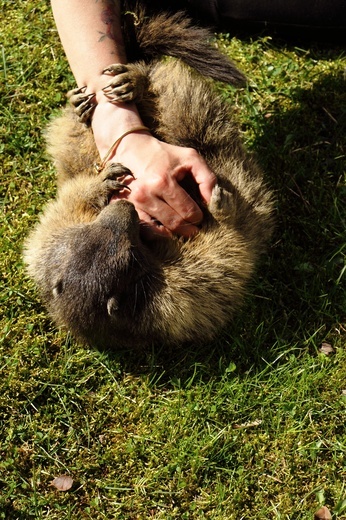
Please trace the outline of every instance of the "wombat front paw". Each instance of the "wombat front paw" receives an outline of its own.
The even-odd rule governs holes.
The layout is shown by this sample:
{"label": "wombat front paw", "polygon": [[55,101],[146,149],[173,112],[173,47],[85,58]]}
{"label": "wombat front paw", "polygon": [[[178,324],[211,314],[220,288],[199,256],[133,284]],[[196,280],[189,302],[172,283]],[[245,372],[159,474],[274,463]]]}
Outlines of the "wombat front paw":
{"label": "wombat front paw", "polygon": [[209,204],[209,209],[212,214],[223,213],[229,215],[233,208],[234,202],[233,195],[229,192],[223,188],[216,184],[213,190],[212,195]]}
{"label": "wombat front paw", "polygon": [[74,89],[68,92],[67,95],[69,101],[74,108],[75,113],[78,117],[79,121],[82,123],[89,124],[91,115],[96,105],[95,93],[85,94],[86,88],[85,86],[83,87]]}
{"label": "wombat front paw", "polygon": [[115,196],[122,190],[127,190],[131,191],[127,181],[128,181],[128,176],[133,177],[132,172],[127,168],[121,164],[117,163],[108,163],[98,176],[90,179],[83,192],[82,195],[84,201],[88,207],[92,207],[96,213],[103,210],[109,203],[113,196]]}
{"label": "wombat front paw", "polygon": [[130,65],[118,64],[113,64],[103,70],[103,74],[110,74],[114,76],[110,83],[105,87],[102,90],[112,103],[124,103],[131,102],[135,100],[138,101],[142,96],[144,88],[146,84],[146,80],[144,76],[136,70],[132,69]]}
{"label": "wombat front paw", "polygon": [[125,189],[131,191],[128,185],[124,183],[125,178],[129,176],[133,178],[134,177],[131,171],[120,163],[109,163],[101,174],[101,178],[104,186],[109,193],[119,191]]}

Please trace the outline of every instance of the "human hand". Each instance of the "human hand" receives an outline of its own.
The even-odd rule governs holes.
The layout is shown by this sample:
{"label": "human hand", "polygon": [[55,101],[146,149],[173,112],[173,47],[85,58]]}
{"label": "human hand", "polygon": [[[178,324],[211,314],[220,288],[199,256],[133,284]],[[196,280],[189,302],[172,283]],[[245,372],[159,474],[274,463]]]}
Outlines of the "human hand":
{"label": "human hand", "polygon": [[198,224],[202,222],[203,214],[200,208],[185,190],[178,184],[189,174],[199,186],[201,196],[205,203],[209,201],[215,181],[215,176],[209,169],[204,161],[195,150],[171,145],[157,140],[147,133],[135,133],[127,136],[120,144],[114,159],[128,167],[134,175],[134,179],[128,178],[128,182],[131,192],[126,191],[121,195],[131,201],[135,206],[141,221],[147,224],[153,233],[163,236],[169,236],[171,232],[186,237],[191,236],[198,232]]}
{"label": "human hand", "polygon": [[[129,134],[121,140],[114,156],[109,156],[110,162],[119,162],[131,170],[133,177],[128,176],[123,182],[130,187],[131,191],[123,190],[116,198],[125,198],[133,203],[147,232],[147,236],[169,236],[173,233],[186,237],[192,236],[198,232],[198,226],[201,222],[203,217],[201,209],[185,190],[179,184],[186,176],[190,176],[198,185],[202,199],[208,204],[213,188],[216,183],[216,177],[210,170],[203,159],[195,150],[172,145],[160,141],[147,132],[141,130]],[[101,118],[102,106],[98,105],[94,113],[92,122],[96,143],[103,132],[97,131],[99,123],[104,129],[105,119]],[[106,156],[103,148],[100,156]]]}

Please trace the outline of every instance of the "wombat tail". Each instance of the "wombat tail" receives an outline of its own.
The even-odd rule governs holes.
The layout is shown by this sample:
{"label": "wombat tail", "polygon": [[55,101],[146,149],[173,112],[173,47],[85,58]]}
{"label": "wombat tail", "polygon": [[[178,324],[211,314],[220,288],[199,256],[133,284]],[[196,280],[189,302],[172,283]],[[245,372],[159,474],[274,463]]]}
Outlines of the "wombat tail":
{"label": "wombat tail", "polygon": [[149,59],[162,56],[171,56],[180,59],[203,75],[220,81],[238,86],[244,85],[246,81],[245,77],[228,58],[212,45],[211,40],[213,36],[212,32],[207,29],[194,25],[192,21],[184,12],[170,13],[163,12],[148,16],[139,3],[133,11],[124,11],[123,28],[128,60]]}

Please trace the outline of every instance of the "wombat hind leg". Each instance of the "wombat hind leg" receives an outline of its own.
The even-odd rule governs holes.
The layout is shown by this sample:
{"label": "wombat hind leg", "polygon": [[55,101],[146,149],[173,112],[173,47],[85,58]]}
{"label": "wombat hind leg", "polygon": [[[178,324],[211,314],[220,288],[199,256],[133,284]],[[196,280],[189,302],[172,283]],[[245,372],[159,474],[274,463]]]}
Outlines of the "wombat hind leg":
{"label": "wombat hind leg", "polygon": [[113,78],[109,84],[102,89],[112,103],[124,103],[135,101],[140,101],[147,86],[147,79],[143,72],[135,66],[120,64],[113,64],[103,70],[103,74],[109,74],[113,75]]}
{"label": "wombat hind leg", "polygon": [[223,188],[218,185],[214,186],[212,194],[211,199],[208,206],[210,211],[213,215],[221,214],[229,216],[234,208],[234,198],[232,194]]}
{"label": "wombat hind leg", "polygon": [[67,94],[69,101],[74,108],[74,111],[78,118],[79,122],[87,124],[90,122],[90,118],[93,111],[96,105],[95,93],[85,94],[86,87],[80,87],[82,88],[77,88],[70,91]]}

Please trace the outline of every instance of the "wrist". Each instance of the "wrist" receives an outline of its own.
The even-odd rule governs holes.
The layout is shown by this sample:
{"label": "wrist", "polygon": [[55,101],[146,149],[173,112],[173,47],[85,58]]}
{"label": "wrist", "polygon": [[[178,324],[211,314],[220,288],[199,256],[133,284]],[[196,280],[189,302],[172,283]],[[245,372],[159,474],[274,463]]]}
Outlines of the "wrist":
{"label": "wrist", "polygon": [[105,74],[101,71],[100,73],[95,76],[84,82],[85,88],[85,94],[94,94],[97,103],[107,102],[108,100],[103,90],[102,89],[108,86],[110,82],[110,78],[109,74]]}
{"label": "wrist", "polygon": [[97,169],[99,172],[103,170],[107,163],[113,158],[114,158],[117,152],[118,148],[126,137],[130,136],[130,134],[145,133],[150,135],[150,129],[142,125],[138,125],[129,129],[119,136],[117,138],[107,152],[103,158],[97,166]]}
{"label": "wrist", "polygon": [[[102,160],[103,160],[116,140],[127,132],[135,128],[144,126],[142,121],[139,115],[135,104],[119,104],[115,105],[106,100],[102,99],[95,107],[91,120],[91,125],[94,135],[95,142]],[[109,156],[110,160],[114,155],[114,153]]]}

